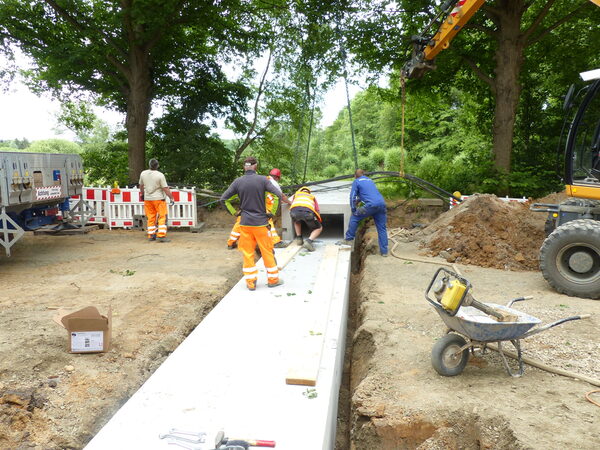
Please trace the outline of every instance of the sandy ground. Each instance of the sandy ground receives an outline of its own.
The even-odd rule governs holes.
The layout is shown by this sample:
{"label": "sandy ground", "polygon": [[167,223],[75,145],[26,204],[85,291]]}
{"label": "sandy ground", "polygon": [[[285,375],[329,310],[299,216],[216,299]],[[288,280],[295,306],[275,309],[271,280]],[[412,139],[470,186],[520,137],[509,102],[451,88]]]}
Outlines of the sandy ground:
{"label": "sandy ground", "polygon": [[[424,292],[439,264],[429,264],[370,254],[364,261],[361,273],[356,276],[358,291],[355,295],[356,318],[351,365],[351,418],[350,431],[353,449],[525,449],[600,449],[600,409],[585,399],[586,392],[598,388],[587,383],[555,375],[527,366],[523,378],[511,378],[504,369],[497,353],[472,358],[462,374],[455,377],[441,377],[431,366],[431,350],[436,341],[446,333],[446,326],[425,299]],[[473,284],[475,297],[482,301],[504,304],[510,299],[526,295],[535,296],[532,300],[514,304],[517,308],[547,322],[584,313],[592,313],[592,319],[566,323],[522,341],[523,354],[552,366],[587,375],[600,381],[600,301],[568,297],[551,291],[538,271],[513,271],[458,265],[459,270]],[[394,253],[404,257],[444,262],[441,258],[427,258],[415,243],[399,243]],[[363,239],[371,248],[376,235],[369,230]]]}
{"label": "sandy ground", "polygon": [[[83,236],[27,236],[13,248],[12,258],[0,257],[0,449],[80,449],[176,347],[240,277],[241,255],[224,248],[232,218],[221,210],[202,217],[207,226],[201,233],[173,232],[169,244],[148,243],[141,232],[99,230]],[[378,450],[383,449],[575,448],[590,449],[600,448],[600,409],[583,398],[595,386],[528,367],[523,378],[509,378],[496,354],[473,358],[461,376],[450,378],[440,377],[430,365],[431,347],[446,332],[442,321],[424,299],[424,291],[438,265],[381,257],[374,253],[375,232],[368,230],[363,239],[361,271],[354,275],[352,327],[348,341],[354,345],[347,353],[348,385],[341,393],[340,410],[349,405],[350,414],[339,419],[338,449]],[[547,321],[582,313],[593,313],[591,320],[568,323],[522,342],[525,355],[562,368],[600,379],[600,301],[571,298],[552,292],[538,271],[512,271],[458,264],[461,272],[473,283],[478,300],[502,303],[520,295],[533,295],[535,299],[517,305],[522,310]],[[102,313],[113,306],[113,348],[107,354],[73,355],[66,352],[66,332],[51,320],[57,307],[72,310],[95,304]],[[440,212],[408,204],[390,208],[390,228],[430,222]],[[428,257],[416,242],[399,244],[396,254],[442,263],[444,259]]]}
{"label": "sandy ground", "polygon": [[[205,229],[202,233],[171,232],[171,243],[149,243],[141,231],[98,230],[82,236],[34,236],[30,233],[13,248],[13,257],[0,256],[0,434],[0,449],[31,448],[46,449],[81,448],[176,347],[240,277],[241,259],[239,253],[226,250],[226,240],[229,229]],[[113,347],[108,353],[79,355],[67,353],[67,332],[52,321],[58,307],[73,311],[93,304],[104,314],[111,305],[113,313]]]}

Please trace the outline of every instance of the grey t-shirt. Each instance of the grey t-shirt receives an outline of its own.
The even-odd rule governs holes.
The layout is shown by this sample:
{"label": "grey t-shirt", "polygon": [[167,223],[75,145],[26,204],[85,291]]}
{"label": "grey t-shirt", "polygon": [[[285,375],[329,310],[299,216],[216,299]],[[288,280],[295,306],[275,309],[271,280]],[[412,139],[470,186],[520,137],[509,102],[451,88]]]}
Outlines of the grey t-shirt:
{"label": "grey t-shirt", "polygon": [[265,192],[269,192],[275,195],[281,199],[281,191],[275,187],[267,177],[259,175],[254,171],[249,170],[241,177],[237,178],[220,198],[221,204],[226,200],[237,194],[240,199],[241,218],[240,224],[246,226],[265,226],[268,222],[268,217],[266,212],[265,197]]}

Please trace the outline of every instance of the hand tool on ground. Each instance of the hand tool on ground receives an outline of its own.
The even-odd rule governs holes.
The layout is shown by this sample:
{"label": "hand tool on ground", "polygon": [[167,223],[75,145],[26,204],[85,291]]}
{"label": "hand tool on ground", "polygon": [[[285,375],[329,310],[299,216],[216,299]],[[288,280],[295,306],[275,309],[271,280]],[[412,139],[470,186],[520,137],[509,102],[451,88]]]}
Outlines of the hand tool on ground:
{"label": "hand tool on ground", "polygon": [[276,445],[275,441],[267,440],[241,439],[231,439],[225,436],[224,431],[219,431],[216,436],[215,441],[215,450],[233,450],[242,449],[246,450],[250,447],[267,447],[274,448]]}
{"label": "hand tool on ground", "polygon": [[168,438],[174,440],[195,444],[205,443],[207,432],[199,432],[180,430],[175,428],[171,428],[168,433],[159,434],[159,438],[162,439]]}

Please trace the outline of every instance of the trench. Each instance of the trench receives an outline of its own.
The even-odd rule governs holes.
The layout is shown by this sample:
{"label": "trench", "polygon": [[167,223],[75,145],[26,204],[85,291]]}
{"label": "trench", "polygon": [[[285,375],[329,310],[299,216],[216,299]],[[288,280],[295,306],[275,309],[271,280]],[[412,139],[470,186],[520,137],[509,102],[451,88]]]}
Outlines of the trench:
{"label": "trench", "polygon": [[431,449],[459,448],[464,449],[499,448],[518,448],[515,437],[507,421],[498,417],[483,417],[475,413],[442,407],[435,413],[420,411],[410,404],[402,404],[402,413],[387,408],[388,404],[381,410],[365,408],[355,395],[359,390],[362,381],[368,378],[377,357],[377,343],[374,335],[361,325],[367,318],[361,316],[361,284],[363,280],[362,270],[366,257],[375,251],[371,248],[367,248],[365,234],[373,224],[369,222],[357,235],[352,263],[344,368],[339,395],[335,450],[376,450]]}

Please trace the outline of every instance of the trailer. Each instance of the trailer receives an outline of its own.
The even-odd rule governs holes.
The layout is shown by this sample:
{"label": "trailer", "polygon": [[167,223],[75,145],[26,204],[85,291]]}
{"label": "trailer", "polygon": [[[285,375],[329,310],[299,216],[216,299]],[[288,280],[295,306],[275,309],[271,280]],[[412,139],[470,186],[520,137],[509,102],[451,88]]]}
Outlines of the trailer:
{"label": "trailer", "polygon": [[71,196],[81,195],[84,179],[82,160],[79,154],[61,154],[14,152],[0,152],[0,243],[5,249],[7,256],[10,256],[10,249],[23,235],[25,231],[32,231],[48,225],[57,224],[63,217],[68,221],[72,215],[69,206],[69,200]]}

